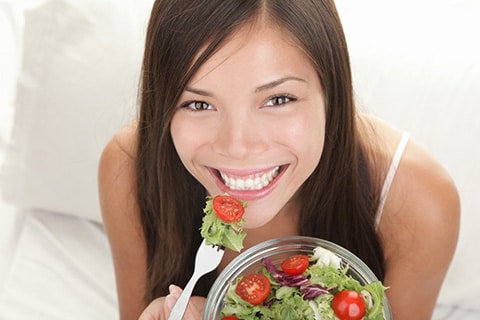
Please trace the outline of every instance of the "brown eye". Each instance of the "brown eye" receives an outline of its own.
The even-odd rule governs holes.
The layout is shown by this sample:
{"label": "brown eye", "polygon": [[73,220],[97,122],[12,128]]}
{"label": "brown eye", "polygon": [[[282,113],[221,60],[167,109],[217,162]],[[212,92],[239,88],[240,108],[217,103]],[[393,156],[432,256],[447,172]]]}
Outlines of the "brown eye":
{"label": "brown eye", "polygon": [[192,110],[193,111],[197,111],[210,110],[214,108],[209,104],[203,101],[191,101],[183,104],[182,103],[182,107],[188,108]]}
{"label": "brown eye", "polygon": [[264,104],[267,106],[281,106],[285,104],[296,100],[296,99],[287,95],[279,95],[271,98]]}

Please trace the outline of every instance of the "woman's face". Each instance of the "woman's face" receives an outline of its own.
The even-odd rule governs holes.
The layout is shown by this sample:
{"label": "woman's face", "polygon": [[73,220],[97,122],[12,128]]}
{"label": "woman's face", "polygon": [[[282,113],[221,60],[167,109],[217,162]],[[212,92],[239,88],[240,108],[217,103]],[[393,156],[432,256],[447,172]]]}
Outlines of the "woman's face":
{"label": "woman's face", "polygon": [[185,167],[206,189],[210,195],[227,193],[249,203],[245,214],[246,228],[255,228],[266,224],[278,214],[316,167],[320,159],[324,145],[325,113],[324,99],[320,82],[312,63],[294,41],[278,28],[265,26],[248,26],[242,28],[214,55],[206,61],[190,81],[182,95],[172,121],[171,132],[176,149]]}

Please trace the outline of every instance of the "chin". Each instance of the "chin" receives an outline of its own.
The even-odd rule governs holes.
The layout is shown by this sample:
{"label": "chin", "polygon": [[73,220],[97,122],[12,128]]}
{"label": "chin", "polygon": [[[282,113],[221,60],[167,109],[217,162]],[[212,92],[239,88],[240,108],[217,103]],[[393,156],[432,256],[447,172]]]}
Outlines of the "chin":
{"label": "chin", "polygon": [[[244,229],[255,229],[260,228],[266,225],[270,222],[272,221],[273,217],[268,218],[264,216],[258,216],[248,217],[250,216],[246,213],[244,217],[245,219]],[[248,210],[248,209],[249,208],[245,209]],[[248,212],[251,213],[253,212]]]}

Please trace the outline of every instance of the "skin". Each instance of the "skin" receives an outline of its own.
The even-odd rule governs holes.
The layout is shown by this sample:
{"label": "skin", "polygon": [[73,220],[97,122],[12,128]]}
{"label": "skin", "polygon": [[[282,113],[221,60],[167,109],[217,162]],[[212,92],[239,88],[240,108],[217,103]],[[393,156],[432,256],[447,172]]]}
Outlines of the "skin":
{"label": "skin", "polygon": [[[319,79],[313,67],[293,43],[283,40],[274,29],[262,28],[260,33],[246,26],[215,55],[203,65],[193,78],[180,99],[180,106],[172,119],[171,131],[175,147],[183,163],[190,173],[205,186],[210,195],[226,193],[249,202],[249,209],[245,214],[246,228],[257,228],[266,224],[279,214],[283,215],[285,204],[316,167],[322,153],[325,122],[324,99]],[[279,174],[268,187],[258,190],[233,190],[217,179],[218,171],[245,180],[250,176],[268,172],[277,167],[282,168]],[[203,132],[193,139],[192,132]]]}
{"label": "skin", "polygon": [[[270,238],[297,234],[296,225],[298,210],[295,193],[314,168],[322,153],[325,118],[322,87],[309,60],[297,46],[277,28],[270,28],[268,23],[242,27],[195,75],[180,99],[179,107],[172,121],[171,131],[175,146],[184,165],[205,187],[210,195],[228,191],[234,196],[248,197],[249,208],[246,212],[247,234],[244,244],[246,248]],[[416,319],[430,319],[441,286],[454,252],[458,235],[460,205],[457,191],[447,172],[419,145],[410,139],[388,195],[379,230],[383,238],[387,266],[384,284],[390,287],[387,293],[395,319],[410,319],[413,313]],[[142,299],[146,282],[145,247],[135,197],[134,170],[136,129],[133,123],[120,131],[105,148],[99,166],[99,190],[104,223],[111,247],[116,275],[121,319],[162,319],[166,319],[182,289],[172,285],[169,296],[158,298],[146,306]],[[379,119],[358,115],[358,124],[362,137],[375,135],[381,142],[371,146],[373,153],[390,162],[402,134]],[[220,170],[236,176],[243,176],[260,171],[266,171],[277,166],[283,168],[266,190],[246,192],[228,190],[215,173]],[[192,297],[185,319],[200,319],[204,301],[202,297]],[[237,254],[227,250],[218,271],[222,270]]]}

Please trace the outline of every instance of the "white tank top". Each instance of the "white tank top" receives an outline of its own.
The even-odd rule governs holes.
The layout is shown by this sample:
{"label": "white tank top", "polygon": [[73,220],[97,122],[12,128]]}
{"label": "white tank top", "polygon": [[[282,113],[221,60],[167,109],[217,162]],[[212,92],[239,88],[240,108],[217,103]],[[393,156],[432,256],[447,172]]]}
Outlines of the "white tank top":
{"label": "white tank top", "polygon": [[379,207],[377,209],[375,225],[377,227],[380,222],[387,197],[392,183],[396,172],[398,167],[407,145],[409,139],[410,133],[404,132],[398,145],[395,153],[393,157],[385,179],[381,190]]}

